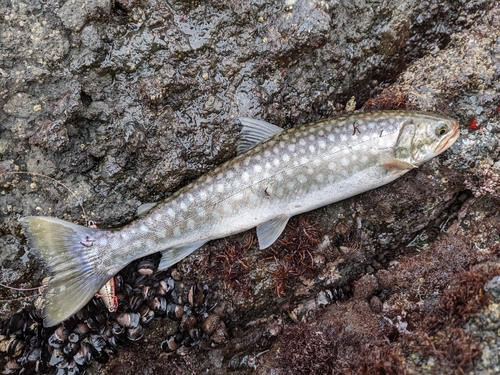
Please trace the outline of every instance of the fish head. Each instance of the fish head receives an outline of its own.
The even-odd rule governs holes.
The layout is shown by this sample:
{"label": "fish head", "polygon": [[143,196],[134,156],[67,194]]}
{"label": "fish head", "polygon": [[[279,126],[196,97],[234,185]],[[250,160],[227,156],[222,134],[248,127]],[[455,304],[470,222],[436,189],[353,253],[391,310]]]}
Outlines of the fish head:
{"label": "fish head", "polygon": [[416,166],[420,165],[440,154],[453,145],[460,135],[459,125],[458,121],[442,115],[423,113],[416,113],[403,124],[395,148],[395,157]]}

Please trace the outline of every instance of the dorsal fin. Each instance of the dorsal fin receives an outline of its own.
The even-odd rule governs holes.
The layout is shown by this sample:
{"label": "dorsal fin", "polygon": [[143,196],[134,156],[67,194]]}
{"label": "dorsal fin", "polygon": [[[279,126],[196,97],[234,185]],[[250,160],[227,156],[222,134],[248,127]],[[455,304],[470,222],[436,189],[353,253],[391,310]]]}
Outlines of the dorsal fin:
{"label": "dorsal fin", "polygon": [[238,120],[242,126],[237,145],[237,155],[240,155],[254,147],[258,144],[270,138],[284,129],[264,121],[246,117],[239,117]]}

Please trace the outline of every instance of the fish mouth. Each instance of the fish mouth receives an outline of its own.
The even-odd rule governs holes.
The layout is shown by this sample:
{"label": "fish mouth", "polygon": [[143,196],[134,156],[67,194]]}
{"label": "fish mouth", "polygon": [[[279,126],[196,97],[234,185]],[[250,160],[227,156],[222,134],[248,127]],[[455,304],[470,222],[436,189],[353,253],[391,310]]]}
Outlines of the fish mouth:
{"label": "fish mouth", "polygon": [[456,121],[454,121],[453,124],[454,129],[452,133],[449,134],[446,138],[441,141],[435,151],[436,155],[440,154],[453,145],[453,144],[458,138],[460,134],[459,123]]}

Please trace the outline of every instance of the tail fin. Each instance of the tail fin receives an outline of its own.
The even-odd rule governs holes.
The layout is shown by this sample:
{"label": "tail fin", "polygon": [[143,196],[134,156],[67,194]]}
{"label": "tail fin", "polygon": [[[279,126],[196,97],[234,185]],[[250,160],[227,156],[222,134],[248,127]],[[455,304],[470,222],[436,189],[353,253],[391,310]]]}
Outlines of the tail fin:
{"label": "tail fin", "polygon": [[98,260],[98,252],[93,244],[93,238],[99,230],[73,224],[56,218],[31,216],[19,220],[23,223],[30,248],[38,252],[51,269],[53,275],[44,289],[42,300],[42,314],[45,326],[49,327],[57,324],[70,317],[81,309],[108,280],[111,276],[101,273],[96,273],[94,266]]}

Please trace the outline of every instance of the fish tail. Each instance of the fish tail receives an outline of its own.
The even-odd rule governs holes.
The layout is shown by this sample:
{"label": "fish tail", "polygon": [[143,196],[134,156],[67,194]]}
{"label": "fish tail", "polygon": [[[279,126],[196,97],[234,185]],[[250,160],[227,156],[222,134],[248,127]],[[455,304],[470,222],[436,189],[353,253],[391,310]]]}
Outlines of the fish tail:
{"label": "fish tail", "polygon": [[104,272],[96,272],[95,266],[99,252],[94,237],[101,230],[85,227],[55,218],[30,216],[21,219],[30,248],[36,251],[52,270],[52,276],[43,291],[41,308],[43,320],[46,327],[54,326],[70,317],[81,309],[111,277]]}

